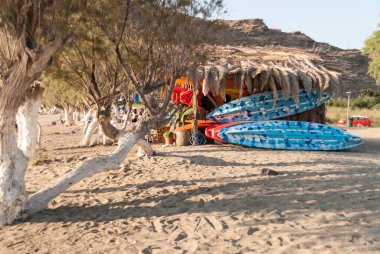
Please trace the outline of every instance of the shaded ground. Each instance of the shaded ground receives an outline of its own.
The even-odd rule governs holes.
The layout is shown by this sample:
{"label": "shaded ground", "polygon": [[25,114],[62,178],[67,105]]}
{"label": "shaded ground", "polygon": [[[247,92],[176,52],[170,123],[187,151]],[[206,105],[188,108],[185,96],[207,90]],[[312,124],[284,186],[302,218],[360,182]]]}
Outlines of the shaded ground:
{"label": "shaded ground", "polygon": [[[352,129],[348,131],[365,138],[366,143],[358,148],[337,152],[305,152],[250,149],[227,145],[210,145],[198,147],[163,147],[155,145],[158,156],[139,158],[132,156],[116,171],[98,174],[79,183],[57,197],[45,211],[35,214],[28,221],[0,228],[0,253],[220,253],[380,253],[380,128]],[[87,158],[112,151],[116,147],[74,148],[81,136],[79,127],[44,127],[43,146],[44,150],[37,159],[37,165],[29,168],[26,177],[28,192],[34,192],[52,182],[59,176],[73,168]],[[264,176],[260,174],[263,167],[281,172],[279,176]]]}

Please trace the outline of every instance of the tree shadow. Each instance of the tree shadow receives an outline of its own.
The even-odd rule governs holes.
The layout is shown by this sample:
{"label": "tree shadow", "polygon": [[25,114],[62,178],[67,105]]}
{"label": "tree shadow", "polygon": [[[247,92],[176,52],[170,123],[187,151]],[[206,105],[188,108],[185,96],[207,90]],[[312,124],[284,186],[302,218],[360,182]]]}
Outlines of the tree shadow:
{"label": "tree shadow", "polygon": [[[378,200],[380,196],[380,190],[374,188],[363,176],[364,172],[370,177],[377,175],[378,170],[362,167],[351,170],[333,170],[325,173],[305,171],[281,175],[274,177],[264,176],[260,177],[256,174],[240,177],[230,177],[236,182],[216,185],[224,179],[214,178],[190,181],[151,181],[138,185],[134,185],[139,193],[146,192],[146,197],[90,206],[80,205],[61,206],[54,209],[47,209],[32,216],[29,221],[41,223],[48,222],[110,221],[124,219],[144,217],[148,218],[164,216],[171,216],[185,213],[236,212],[258,213],[264,210],[268,212],[275,211],[280,213],[291,210],[294,216],[307,213],[308,209],[324,211],[343,212],[354,212],[358,214],[367,211],[380,215],[380,211],[376,210]],[[186,186],[201,186],[204,181],[217,186],[207,187],[187,188],[187,190],[172,192],[164,191],[167,187]],[[119,187],[99,190],[99,192],[110,191],[124,191],[132,185],[125,185]],[[159,189],[158,194],[154,195],[148,195],[151,188]],[[210,199],[203,202],[199,199],[205,195]],[[331,178],[324,178],[328,175],[335,175]],[[340,185],[341,190],[334,187]],[[308,201],[316,201],[313,205]]]}

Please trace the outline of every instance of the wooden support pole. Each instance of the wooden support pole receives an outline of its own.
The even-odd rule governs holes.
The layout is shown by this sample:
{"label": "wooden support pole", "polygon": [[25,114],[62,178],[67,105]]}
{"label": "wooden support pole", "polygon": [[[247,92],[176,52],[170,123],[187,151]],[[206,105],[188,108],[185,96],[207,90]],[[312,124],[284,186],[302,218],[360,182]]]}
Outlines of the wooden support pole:
{"label": "wooden support pole", "polygon": [[[198,109],[199,111],[198,102],[198,93],[199,83],[194,80],[193,81],[193,108],[194,118],[193,123],[192,134],[195,135],[198,133],[198,126],[197,122],[198,118]],[[198,145],[197,142],[193,142],[193,145]]]}

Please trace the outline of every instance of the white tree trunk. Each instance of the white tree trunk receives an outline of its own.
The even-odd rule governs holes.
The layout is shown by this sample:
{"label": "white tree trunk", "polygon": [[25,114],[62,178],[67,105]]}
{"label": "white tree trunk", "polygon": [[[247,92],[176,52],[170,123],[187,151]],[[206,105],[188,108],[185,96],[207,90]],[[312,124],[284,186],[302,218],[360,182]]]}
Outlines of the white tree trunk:
{"label": "white tree trunk", "polygon": [[60,111],[56,106],[52,106],[54,107],[51,107],[48,113],[51,114],[56,114],[60,112]]}
{"label": "white tree trunk", "polygon": [[[22,100],[28,95],[28,89],[30,93],[38,86],[31,87],[34,81],[38,79],[50,64],[53,55],[61,48],[70,41],[71,36],[64,40],[59,39],[43,44],[38,47],[39,51],[34,51],[35,55],[32,59],[26,51],[17,46],[15,52],[17,52],[18,59],[6,73],[9,74],[6,78],[0,94],[0,225],[9,224],[16,220],[24,217],[27,198],[24,179],[28,160],[22,151],[18,148],[15,135],[16,135],[15,127],[17,111],[22,104]],[[17,45],[25,45],[26,40],[35,36],[32,31],[27,31],[24,29],[15,39]],[[31,10],[28,6],[25,11],[29,12]],[[24,20],[20,26],[25,27]],[[28,35],[25,33],[33,33]],[[23,4],[24,8],[27,5]]]}
{"label": "white tree trunk", "polygon": [[74,122],[76,125],[80,125],[81,123],[81,111],[77,109],[75,110],[74,110],[73,114],[73,118]]}
{"label": "white tree trunk", "polygon": [[84,125],[82,133],[85,135],[88,127],[90,123],[90,121],[89,121],[91,116],[94,116],[94,114],[92,110],[90,110],[86,113],[85,114],[82,120],[83,122],[84,120]]}
{"label": "white tree trunk", "polygon": [[83,179],[97,173],[118,168],[121,163],[123,162],[134,145],[138,144],[146,150],[147,154],[152,155],[153,151],[150,145],[145,141],[141,141],[141,139],[145,134],[145,132],[140,132],[121,136],[118,147],[111,155],[101,156],[85,161],[76,169],[60,177],[54,185],[42,189],[36,193],[30,196],[28,204],[28,211],[30,215],[46,208],[51,200],[70,187]]}
{"label": "white tree trunk", "polygon": [[24,176],[28,161],[23,152],[17,146],[15,134],[15,117],[16,113],[12,110],[6,110],[1,112],[0,117],[0,125],[1,129],[0,142],[0,225],[10,224],[17,219],[21,219],[25,213],[24,214],[27,198],[25,187]]}
{"label": "white tree trunk", "polygon": [[112,104],[112,109],[111,116],[112,122],[113,124],[117,124],[119,122],[120,116],[118,109],[117,104],[112,103],[114,104]]}
{"label": "white tree trunk", "polygon": [[122,130],[125,130],[127,126],[130,122],[132,108],[130,107],[128,107],[128,111],[125,119],[124,120],[123,127],[122,125]]}
{"label": "white tree trunk", "polygon": [[66,106],[65,104],[64,109],[64,116],[65,126],[71,126],[74,122],[72,108],[71,106]]}
{"label": "white tree trunk", "polygon": [[38,134],[37,145],[37,149],[40,148],[41,148],[41,143],[42,129],[41,125],[38,123]]}
{"label": "white tree trunk", "polygon": [[22,150],[26,157],[31,158],[35,156],[36,151],[39,139],[39,132],[40,134],[38,123],[38,113],[41,102],[42,92],[33,96],[27,97],[25,102],[18,110],[17,116],[18,136],[18,147]]}
{"label": "white tree trunk", "polygon": [[97,125],[98,125],[96,117],[93,117],[90,123],[86,129],[86,131],[83,138],[81,142],[81,146],[89,146],[90,144],[91,138],[95,130]]}

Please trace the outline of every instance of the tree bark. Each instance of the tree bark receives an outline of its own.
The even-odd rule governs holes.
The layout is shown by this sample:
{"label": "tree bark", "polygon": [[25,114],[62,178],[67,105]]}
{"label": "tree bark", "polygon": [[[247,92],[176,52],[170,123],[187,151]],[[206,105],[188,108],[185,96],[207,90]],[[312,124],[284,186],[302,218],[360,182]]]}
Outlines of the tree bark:
{"label": "tree bark", "polygon": [[27,159],[23,153],[18,147],[16,142],[15,131],[16,116],[18,108],[22,105],[24,97],[28,89],[34,80],[27,77],[28,57],[25,53],[11,72],[0,94],[0,182],[0,225],[11,224],[14,220],[22,218],[24,213],[27,199],[25,188],[24,176],[27,165]]}
{"label": "tree bark", "polygon": [[93,117],[91,121],[86,129],[86,131],[83,138],[81,142],[81,146],[85,147],[90,145],[92,135],[93,135],[97,125],[98,125],[98,123],[96,117]]}
{"label": "tree bark", "polygon": [[35,156],[36,150],[39,143],[40,137],[40,129],[38,123],[38,114],[39,108],[41,104],[42,94],[44,90],[43,88],[38,86],[33,86],[30,90],[27,95],[24,103],[18,110],[17,116],[18,136],[18,147],[23,151],[24,155],[30,159]]}
{"label": "tree bark", "polygon": [[125,130],[127,126],[130,122],[131,113],[132,109],[132,106],[128,106],[128,109],[126,117],[124,120],[122,128],[122,130]]}
{"label": "tree bark", "polygon": [[94,174],[118,168],[119,166],[125,159],[135,144],[141,145],[149,155],[153,154],[153,151],[149,144],[147,145],[146,141],[141,141],[142,137],[144,137],[147,132],[147,128],[144,128],[143,130],[137,133],[130,134],[126,134],[120,137],[118,148],[110,155],[95,157],[97,158],[90,159],[84,162],[77,168],[71,172],[68,173],[59,178],[56,183],[52,186],[47,187],[30,196],[28,203],[28,213],[33,214],[46,208],[51,200],[70,187],[81,180]]}
{"label": "tree bark", "polygon": [[74,121],[73,119],[73,115],[72,108],[70,105],[65,105],[63,106],[64,110],[64,116],[65,126],[72,126]]}
{"label": "tree bark", "polygon": [[[19,59],[9,71],[6,79],[0,93],[0,225],[10,224],[17,219],[24,218],[27,196],[25,188],[24,176],[28,161],[24,154],[17,146],[15,134],[15,129],[16,115],[19,108],[23,103],[28,90],[33,82],[39,78],[44,70],[49,66],[52,57],[68,40],[58,39],[52,42],[42,45],[37,55],[32,58],[27,54],[26,50],[20,50]],[[24,38],[25,34],[21,34],[19,39]],[[20,40],[18,45],[24,45]]]}
{"label": "tree bark", "polygon": [[27,197],[25,187],[24,176],[27,165],[27,159],[21,150],[17,147],[15,133],[15,120],[16,110],[12,109],[8,110],[2,110],[0,116],[0,125],[1,129],[0,138],[0,225],[11,224],[14,220],[23,218]]}
{"label": "tree bark", "polygon": [[101,133],[102,133],[106,136],[111,139],[115,142],[117,142],[121,133],[120,130],[119,130],[111,124],[111,116],[106,112],[100,112],[98,115],[97,119],[100,127]]}
{"label": "tree bark", "polygon": [[75,109],[73,113],[73,118],[75,125],[80,125],[81,123],[81,119],[82,121],[81,117],[82,113],[79,109]]}
{"label": "tree bark", "polygon": [[113,124],[117,124],[118,123],[120,118],[120,114],[116,103],[112,103],[112,111],[111,116]]}
{"label": "tree bark", "polygon": [[42,128],[41,126],[38,122],[37,125],[38,130],[37,141],[37,149],[41,148],[41,144]]}
{"label": "tree bark", "polygon": [[90,121],[91,116],[93,116],[93,119],[95,117],[92,115],[94,115],[93,111],[91,109],[86,113],[85,114],[83,118],[84,124],[84,125],[82,133],[85,135],[89,126],[90,122],[92,122],[92,120]]}

